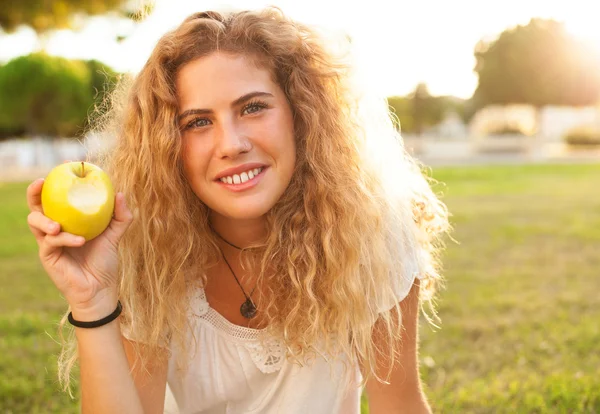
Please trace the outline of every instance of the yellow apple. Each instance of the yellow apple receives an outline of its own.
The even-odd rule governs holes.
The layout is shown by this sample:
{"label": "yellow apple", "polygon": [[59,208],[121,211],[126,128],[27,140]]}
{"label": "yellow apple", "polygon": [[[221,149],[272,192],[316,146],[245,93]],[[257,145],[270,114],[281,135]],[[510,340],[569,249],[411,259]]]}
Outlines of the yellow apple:
{"label": "yellow apple", "polygon": [[60,165],[51,170],[45,180],[42,188],[41,199],[44,215],[57,222],[61,225],[61,230],[83,237],[88,241],[100,235],[110,223],[114,209],[114,190],[108,175],[99,167],[90,163],[82,162],[69,162]]}

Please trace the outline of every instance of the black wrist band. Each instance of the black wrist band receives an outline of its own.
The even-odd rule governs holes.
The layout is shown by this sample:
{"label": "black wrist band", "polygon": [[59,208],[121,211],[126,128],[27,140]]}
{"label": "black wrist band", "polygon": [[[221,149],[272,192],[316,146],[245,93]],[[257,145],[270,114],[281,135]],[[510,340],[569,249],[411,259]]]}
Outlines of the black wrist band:
{"label": "black wrist band", "polygon": [[87,322],[79,321],[75,320],[72,315],[71,311],[68,316],[68,320],[70,324],[76,327],[85,328],[94,328],[102,326],[109,323],[117,318],[121,314],[122,310],[122,306],[120,301],[118,301],[116,310],[106,317],[96,321],[91,321]]}

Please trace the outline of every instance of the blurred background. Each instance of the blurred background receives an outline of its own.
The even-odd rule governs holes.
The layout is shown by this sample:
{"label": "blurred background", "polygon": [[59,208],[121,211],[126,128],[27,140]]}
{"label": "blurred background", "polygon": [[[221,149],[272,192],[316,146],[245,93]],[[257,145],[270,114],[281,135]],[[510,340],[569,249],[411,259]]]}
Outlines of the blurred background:
{"label": "blurred background", "polygon": [[425,389],[435,413],[600,413],[600,151],[600,22],[594,1],[472,0],[371,1],[365,4],[339,1],[221,1],[33,0],[20,2],[0,0],[0,413],[79,413],[78,403],[59,391],[56,377],[57,323],[67,306],[38,264],[37,246],[26,225],[25,186],[65,160],[80,160],[92,155],[103,144],[87,130],[90,118],[102,113],[104,100],[121,75],[139,72],[159,37],[191,13],[212,8],[254,8],[275,4],[291,17],[343,34],[350,39],[369,88],[388,99],[391,116],[398,118],[405,145],[439,183],[434,188],[451,211],[454,233],[442,258],[446,283],[437,303],[441,323],[437,329],[422,321],[420,364]]}

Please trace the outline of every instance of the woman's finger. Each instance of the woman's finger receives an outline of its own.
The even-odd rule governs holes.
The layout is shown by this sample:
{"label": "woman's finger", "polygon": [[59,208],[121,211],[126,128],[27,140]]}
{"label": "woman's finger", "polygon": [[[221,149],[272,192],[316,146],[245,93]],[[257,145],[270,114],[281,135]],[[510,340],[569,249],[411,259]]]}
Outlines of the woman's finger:
{"label": "woman's finger", "polygon": [[54,235],[60,233],[60,225],[52,220],[45,216],[41,212],[37,211],[33,211],[28,215],[27,220],[30,230],[34,235],[38,243],[41,243],[46,234]]}
{"label": "woman's finger", "polygon": [[85,243],[85,239],[81,236],[77,236],[73,234],[65,232],[61,232],[56,235],[47,234],[44,239],[40,246],[40,257],[42,260],[46,260],[55,254],[59,250],[63,247],[80,247]]}
{"label": "woman's finger", "polygon": [[41,192],[43,185],[44,180],[45,179],[41,178],[34,181],[28,186],[26,194],[27,194],[27,201],[30,211],[36,211],[43,212],[41,201]]}
{"label": "woman's finger", "polygon": [[125,198],[123,193],[120,192],[115,195],[115,206],[113,218],[109,224],[107,236],[115,241],[119,240],[125,232],[133,220],[133,214],[128,208],[126,204]]}
{"label": "woman's finger", "polygon": [[44,233],[55,235],[59,233],[60,229],[60,224],[52,220],[39,211],[33,211],[28,216],[28,224],[38,230]]}

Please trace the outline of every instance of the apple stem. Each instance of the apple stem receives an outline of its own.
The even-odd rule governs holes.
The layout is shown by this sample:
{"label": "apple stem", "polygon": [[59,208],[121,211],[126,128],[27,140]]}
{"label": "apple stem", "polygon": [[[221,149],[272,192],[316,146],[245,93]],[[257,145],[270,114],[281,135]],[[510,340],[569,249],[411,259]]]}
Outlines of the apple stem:
{"label": "apple stem", "polygon": [[85,177],[84,170],[84,163],[82,160],[81,165],[82,169],[81,170],[81,176],[82,178]]}

